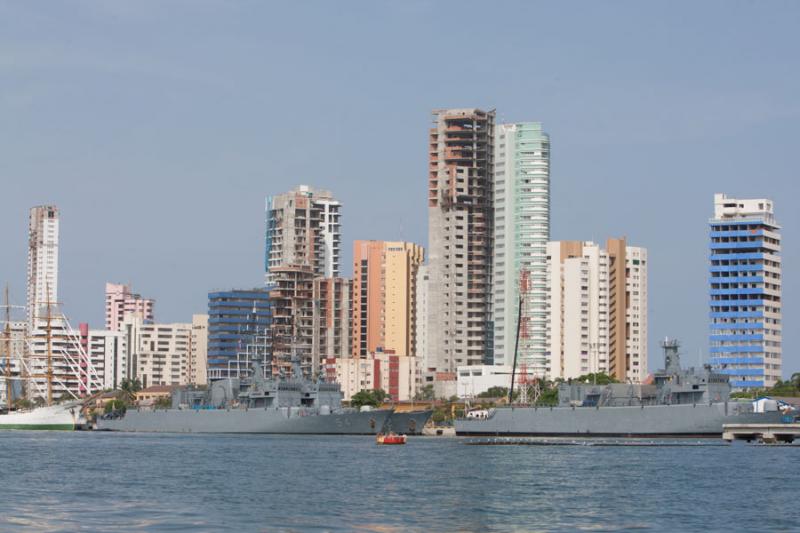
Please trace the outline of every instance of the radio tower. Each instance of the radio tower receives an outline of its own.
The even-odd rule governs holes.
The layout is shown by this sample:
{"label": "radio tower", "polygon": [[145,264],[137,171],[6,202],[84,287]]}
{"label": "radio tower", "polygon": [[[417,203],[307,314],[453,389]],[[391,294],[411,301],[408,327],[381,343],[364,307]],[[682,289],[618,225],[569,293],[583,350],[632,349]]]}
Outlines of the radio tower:
{"label": "radio tower", "polygon": [[[527,340],[529,339],[529,316],[526,309],[526,305],[529,299],[530,285],[530,272],[526,269],[520,269],[520,276],[519,286],[520,298],[520,311],[518,319],[520,321],[519,330],[519,336],[523,341],[522,343],[523,347],[528,346]],[[526,405],[536,402],[540,394],[539,383],[536,376],[531,376],[528,371],[526,359],[523,357],[517,382],[520,392],[519,404]]]}

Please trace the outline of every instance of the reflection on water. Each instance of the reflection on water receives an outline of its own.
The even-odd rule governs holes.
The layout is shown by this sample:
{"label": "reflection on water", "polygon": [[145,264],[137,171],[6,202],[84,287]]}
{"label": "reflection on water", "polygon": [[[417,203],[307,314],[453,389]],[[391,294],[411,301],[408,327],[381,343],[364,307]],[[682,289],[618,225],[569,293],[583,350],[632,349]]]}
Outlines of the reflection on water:
{"label": "reflection on water", "polygon": [[200,531],[351,530],[387,533],[411,530],[525,531],[532,530],[614,530],[793,529],[800,520],[798,508],[775,496],[776,491],[786,495],[800,493],[800,481],[796,475],[800,447],[771,451],[757,447],[466,446],[461,439],[411,438],[404,447],[378,447],[370,437],[334,437],[151,435],[95,433],[1,432],[0,476],[6,487],[1,505],[0,528],[7,531],[145,530]]}

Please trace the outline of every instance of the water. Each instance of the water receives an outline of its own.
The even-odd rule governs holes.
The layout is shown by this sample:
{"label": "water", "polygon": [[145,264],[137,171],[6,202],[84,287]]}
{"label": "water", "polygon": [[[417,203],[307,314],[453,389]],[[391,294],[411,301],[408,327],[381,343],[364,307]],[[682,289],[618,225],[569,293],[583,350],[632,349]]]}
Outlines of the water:
{"label": "water", "polygon": [[448,531],[612,530],[645,529],[660,531],[719,530],[792,530],[800,525],[800,447],[734,446],[643,448],[492,446],[467,446],[458,438],[411,438],[406,446],[378,447],[370,437],[146,435],[109,433],[0,432],[0,478],[3,482],[0,529],[11,531],[257,531],[354,530],[383,532],[425,530]]}

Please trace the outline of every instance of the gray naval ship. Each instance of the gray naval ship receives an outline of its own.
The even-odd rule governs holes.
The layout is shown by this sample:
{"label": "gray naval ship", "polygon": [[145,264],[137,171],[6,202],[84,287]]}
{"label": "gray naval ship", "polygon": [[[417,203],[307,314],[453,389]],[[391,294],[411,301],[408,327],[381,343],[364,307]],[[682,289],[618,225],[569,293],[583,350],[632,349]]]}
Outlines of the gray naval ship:
{"label": "gray naval ship", "polygon": [[736,401],[730,399],[731,388],[727,376],[713,371],[707,364],[701,370],[681,368],[677,340],[662,342],[665,355],[665,369],[655,373],[653,383],[645,385],[616,383],[602,386],[583,383],[563,383],[558,388],[559,404],[555,407],[506,407],[468,412],[466,418],[455,421],[456,434],[460,436],[560,436],[583,437],[721,437],[723,424],[776,423],[791,421],[793,415],[781,410],[782,406],[774,401]]}
{"label": "gray naval ship", "polygon": [[337,383],[314,382],[304,379],[297,364],[290,378],[276,379],[265,377],[261,365],[254,363],[251,378],[229,378],[212,382],[209,391],[176,391],[172,398],[172,409],[130,409],[123,413],[111,413],[98,418],[96,425],[98,430],[140,432],[201,433],[325,434],[356,435],[374,434],[389,430],[419,434],[432,413],[428,411],[394,414],[393,409],[345,408],[341,405],[343,395]]}

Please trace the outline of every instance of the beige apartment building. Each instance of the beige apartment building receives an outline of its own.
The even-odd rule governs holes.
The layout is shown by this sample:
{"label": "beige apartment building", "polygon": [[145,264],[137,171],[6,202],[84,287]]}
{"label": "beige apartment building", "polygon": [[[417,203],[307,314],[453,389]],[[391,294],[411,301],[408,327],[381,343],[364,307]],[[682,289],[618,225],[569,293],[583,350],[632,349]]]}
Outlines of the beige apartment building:
{"label": "beige apartment building", "polygon": [[419,245],[407,242],[371,241],[354,241],[354,263],[352,321],[352,356],[365,358],[368,354],[382,351],[404,356],[414,356],[416,352],[416,303],[418,270],[424,259],[424,249]]}

